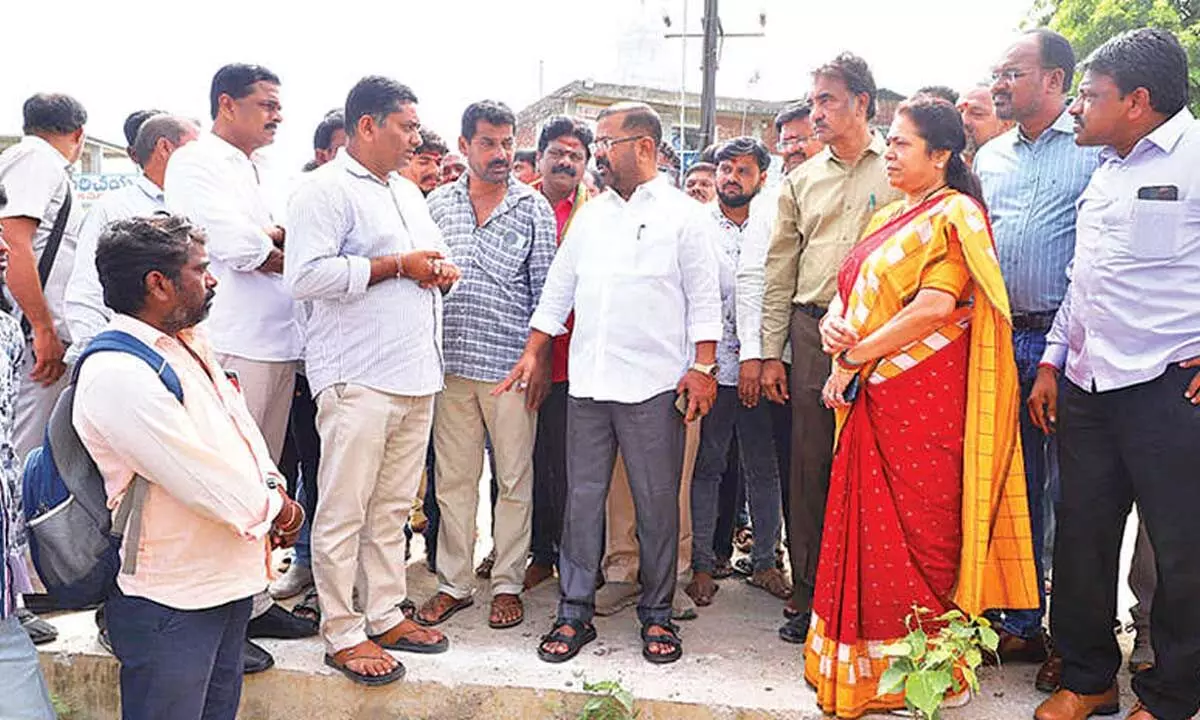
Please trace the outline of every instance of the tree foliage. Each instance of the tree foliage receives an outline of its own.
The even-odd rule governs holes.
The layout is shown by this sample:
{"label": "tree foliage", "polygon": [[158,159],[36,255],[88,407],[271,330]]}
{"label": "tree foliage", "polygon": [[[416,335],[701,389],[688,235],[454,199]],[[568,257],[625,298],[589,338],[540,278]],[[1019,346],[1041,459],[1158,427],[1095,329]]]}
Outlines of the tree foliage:
{"label": "tree foliage", "polygon": [[1026,22],[1027,27],[1047,26],[1065,36],[1072,44],[1077,56],[1081,60],[1111,37],[1128,30],[1151,26],[1169,30],[1177,36],[1189,54],[1190,96],[1192,113],[1200,112],[1200,0],[1036,0]]}

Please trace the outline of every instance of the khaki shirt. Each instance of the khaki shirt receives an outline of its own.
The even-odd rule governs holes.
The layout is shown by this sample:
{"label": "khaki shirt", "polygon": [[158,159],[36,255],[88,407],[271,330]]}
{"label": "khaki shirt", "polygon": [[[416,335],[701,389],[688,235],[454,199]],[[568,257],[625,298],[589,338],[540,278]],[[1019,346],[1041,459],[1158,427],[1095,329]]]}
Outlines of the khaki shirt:
{"label": "khaki shirt", "polygon": [[884,166],[885,140],[877,133],[872,133],[871,144],[856,164],[849,165],[835,157],[828,147],[815,157],[797,168],[784,180],[780,191],[778,212],[766,262],[766,284],[763,302],[763,358],[780,359],[788,334],[792,306],[801,304],[828,305],[836,293],[836,274],[845,257],[858,240],[875,211],[900,198],[902,194],[889,185]]}

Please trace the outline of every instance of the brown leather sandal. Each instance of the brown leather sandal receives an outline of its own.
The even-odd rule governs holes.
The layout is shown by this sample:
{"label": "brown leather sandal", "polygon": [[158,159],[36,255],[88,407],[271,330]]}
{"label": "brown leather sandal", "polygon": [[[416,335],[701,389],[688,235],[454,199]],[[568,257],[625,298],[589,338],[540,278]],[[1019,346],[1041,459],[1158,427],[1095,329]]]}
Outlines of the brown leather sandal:
{"label": "brown leather sandal", "polygon": [[[326,665],[337,670],[355,683],[370,686],[380,686],[392,683],[403,678],[406,672],[404,665],[390,656],[381,647],[370,639],[350,648],[346,648],[331,655],[326,653],[324,660]],[[349,667],[349,663],[358,660],[382,660],[389,659],[397,663],[391,671],[382,675],[374,675],[358,672]]]}
{"label": "brown leather sandal", "polygon": [[441,624],[460,611],[473,605],[473,599],[470,597],[458,599],[446,593],[439,592],[425,602],[415,616],[414,620],[421,625],[429,627]]}
{"label": "brown leather sandal", "polygon": [[[369,638],[384,649],[422,654],[438,654],[446,651],[449,647],[448,638],[438,631],[426,629],[410,619],[406,619],[384,633]],[[439,638],[433,642],[422,641],[415,638],[423,634]]]}
{"label": "brown leather sandal", "polygon": [[[524,620],[525,613],[521,598],[514,594],[498,594],[493,597],[488,624],[493,629],[507,629],[520,625]],[[503,612],[514,609],[517,611],[517,615],[512,619],[505,621],[496,620],[498,612]]]}
{"label": "brown leather sandal", "polygon": [[767,570],[756,572],[746,579],[747,584],[763,589],[779,599],[788,600],[792,596],[793,588],[786,580],[782,572],[774,567]]}

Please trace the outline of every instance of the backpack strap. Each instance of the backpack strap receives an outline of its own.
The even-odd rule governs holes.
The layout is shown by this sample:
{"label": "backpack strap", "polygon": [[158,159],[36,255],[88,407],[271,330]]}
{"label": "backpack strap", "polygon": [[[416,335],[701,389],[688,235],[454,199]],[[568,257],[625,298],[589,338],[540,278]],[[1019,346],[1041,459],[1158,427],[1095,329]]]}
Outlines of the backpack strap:
{"label": "backpack strap", "polygon": [[163,383],[179,402],[183,403],[183,390],[178,377],[173,369],[159,353],[129,333],[116,330],[107,330],[97,334],[84,350],[76,362],[72,379],[72,383],[76,382],[84,360],[95,353],[108,351],[123,352],[140,358],[154,369]]}
{"label": "backpack strap", "polygon": [[[179,402],[183,403],[183,391],[179,378],[173,369],[159,353],[129,333],[115,330],[108,330],[97,334],[84,350],[76,362],[71,384],[76,382],[84,360],[94,354],[101,352],[123,352],[140,358],[154,369],[165,386]],[[124,537],[127,548],[134,547],[134,552],[126,552],[120,572],[130,575],[135,574],[137,565],[137,548],[140,542],[142,511],[149,489],[149,483],[143,476],[135,475],[113,518],[112,534]]]}

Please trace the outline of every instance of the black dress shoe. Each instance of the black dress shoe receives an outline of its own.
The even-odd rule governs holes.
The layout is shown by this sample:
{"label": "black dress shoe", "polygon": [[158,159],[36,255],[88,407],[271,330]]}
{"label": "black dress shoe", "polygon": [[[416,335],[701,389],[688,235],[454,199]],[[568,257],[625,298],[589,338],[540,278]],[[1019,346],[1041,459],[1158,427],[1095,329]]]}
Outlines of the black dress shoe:
{"label": "black dress shoe", "polygon": [[805,644],[810,624],[811,612],[804,612],[789,620],[780,628],[778,632],[780,639],[786,642],[794,644]]}
{"label": "black dress shoe", "polygon": [[244,646],[244,650],[243,673],[247,675],[266,671],[274,666],[274,660],[272,655],[263,648],[246,639]]}
{"label": "black dress shoe", "polygon": [[247,638],[256,638],[296,639],[310,637],[316,635],[319,628],[318,624],[310,620],[296,616],[277,604],[272,604],[269,610],[264,614],[250,620],[247,630]]}

